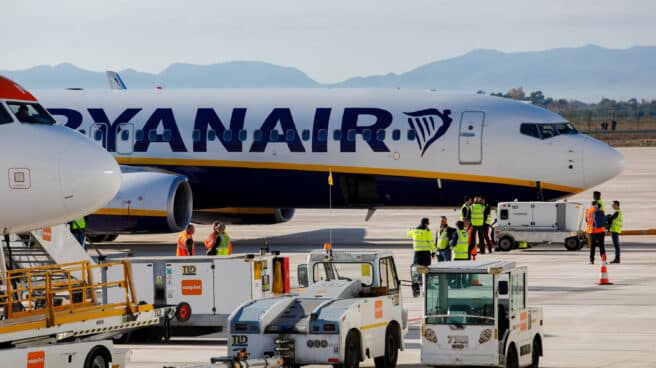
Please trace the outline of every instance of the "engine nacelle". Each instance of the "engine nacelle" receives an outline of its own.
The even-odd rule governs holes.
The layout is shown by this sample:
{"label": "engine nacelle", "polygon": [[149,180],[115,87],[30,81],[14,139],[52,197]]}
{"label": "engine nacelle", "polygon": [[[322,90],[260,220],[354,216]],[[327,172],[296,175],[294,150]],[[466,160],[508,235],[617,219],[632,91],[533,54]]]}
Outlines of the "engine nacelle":
{"label": "engine nacelle", "polygon": [[197,223],[210,224],[215,221],[231,224],[269,224],[282,223],[291,220],[295,212],[295,208],[216,208],[218,209],[197,210],[193,212],[193,222]]}
{"label": "engine nacelle", "polygon": [[182,231],[191,219],[193,204],[191,187],[186,177],[181,175],[125,167],[121,167],[122,171],[122,182],[119,191],[109,204],[94,213],[87,218],[87,233],[93,234],[168,233]]}

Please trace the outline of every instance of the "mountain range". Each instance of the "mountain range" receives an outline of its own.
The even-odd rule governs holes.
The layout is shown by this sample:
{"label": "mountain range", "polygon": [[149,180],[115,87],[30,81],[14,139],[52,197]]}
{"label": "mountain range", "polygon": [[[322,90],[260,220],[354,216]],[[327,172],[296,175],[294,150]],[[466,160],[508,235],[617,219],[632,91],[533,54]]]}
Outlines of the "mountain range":
{"label": "mountain range", "polygon": [[[478,49],[457,57],[432,62],[403,73],[354,77],[338,83],[324,84],[317,82],[297,68],[280,66],[258,61],[235,61],[206,65],[174,63],[159,73],[147,73],[128,69],[119,71],[128,88],[152,88],[159,86],[170,88],[310,87],[407,88],[434,89],[440,91],[474,93],[480,90],[488,92],[504,92],[514,87],[523,87],[526,92],[541,90],[547,96],[592,102],[604,97],[617,99],[638,98],[656,98],[656,46],[641,46],[624,49],[609,49],[593,45],[574,48],[563,48],[526,52],[504,52],[486,49]],[[109,88],[103,72],[85,70],[68,63],[54,66],[37,66],[24,70],[5,70],[0,73],[17,81],[29,89],[50,88]]]}

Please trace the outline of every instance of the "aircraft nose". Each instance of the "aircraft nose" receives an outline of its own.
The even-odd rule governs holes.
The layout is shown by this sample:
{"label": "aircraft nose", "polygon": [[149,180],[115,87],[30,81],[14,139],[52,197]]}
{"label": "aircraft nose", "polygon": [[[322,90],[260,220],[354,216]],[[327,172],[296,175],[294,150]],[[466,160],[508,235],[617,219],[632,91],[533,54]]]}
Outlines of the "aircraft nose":
{"label": "aircraft nose", "polygon": [[79,135],[71,146],[60,154],[60,182],[64,197],[64,202],[69,211],[78,211],[82,215],[89,214],[106,205],[118,192],[121,182],[121,172],[119,166],[111,154],[98,145],[83,136]]}
{"label": "aircraft nose", "polygon": [[586,137],[583,153],[584,181],[585,186],[589,188],[602,183],[616,176],[622,172],[624,167],[624,157],[620,152],[604,143],[590,137]]}

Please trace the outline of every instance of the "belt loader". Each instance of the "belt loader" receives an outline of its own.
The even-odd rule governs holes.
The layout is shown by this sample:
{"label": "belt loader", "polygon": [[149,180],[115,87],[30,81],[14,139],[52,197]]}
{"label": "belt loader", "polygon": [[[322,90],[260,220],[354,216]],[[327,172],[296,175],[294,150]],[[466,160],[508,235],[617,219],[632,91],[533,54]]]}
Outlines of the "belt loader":
{"label": "belt loader", "polygon": [[300,265],[298,271],[299,285],[308,286],[297,293],[245,302],[232,313],[229,319],[228,353],[231,357],[213,360],[214,364],[230,366],[231,362],[244,360],[249,366],[264,365],[271,367],[276,365],[295,366],[311,364],[330,364],[340,367],[354,368],[368,358],[373,358],[377,367],[395,368],[398,357],[398,351],[403,349],[405,333],[407,329],[407,313],[404,309],[394,259],[391,252],[379,251],[310,252],[307,264]]}
{"label": "belt loader", "polygon": [[421,363],[426,366],[477,366],[514,368],[523,367],[538,367],[540,358],[543,353],[543,317],[542,308],[527,307],[526,267],[516,267],[514,262],[502,261],[476,261],[472,262],[443,262],[421,269],[425,273],[424,316],[421,328]]}

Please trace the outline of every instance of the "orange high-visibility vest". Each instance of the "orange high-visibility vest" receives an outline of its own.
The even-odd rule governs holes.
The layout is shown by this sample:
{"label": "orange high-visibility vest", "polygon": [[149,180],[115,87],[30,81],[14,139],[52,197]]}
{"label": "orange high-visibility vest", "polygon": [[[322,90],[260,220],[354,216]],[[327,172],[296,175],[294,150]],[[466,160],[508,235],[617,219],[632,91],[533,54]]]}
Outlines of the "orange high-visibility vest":
{"label": "orange high-visibility vest", "polygon": [[[180,233],[178,237],[176,253],[176,256],[184,256],[195,255],[195,250],[193,244],[193,236],[190,234],[186,232],[186,230]],[[191,254],[189,254],[188,248],[186,244],[186,243],[188,239],[191,239],[192,243],[191,247]]]}
{"label": "orange high-visibility vest", "polygon": [[594,222],[594,216],[595,208],[591,207],[586,209],[585,213],[586,227],[586,231],[587,233],[591,233],[593,232]]}
{"label": "orange high-visibility vest", "polygon": [[[594,227],[594,217],[596,210],[594,211],[592,211],[591,217],[593,218],[592,233],[605,233],[606,230],[605,227]],[[600,209],[599,211],[601,211]]]}
{"label": "orange high-visibility vest", "polygon": [[213,248],[216,242],[217,238],[216,234],[213,232],[211,232],[208,236],[204,243],[207,250],[209,250]]}

